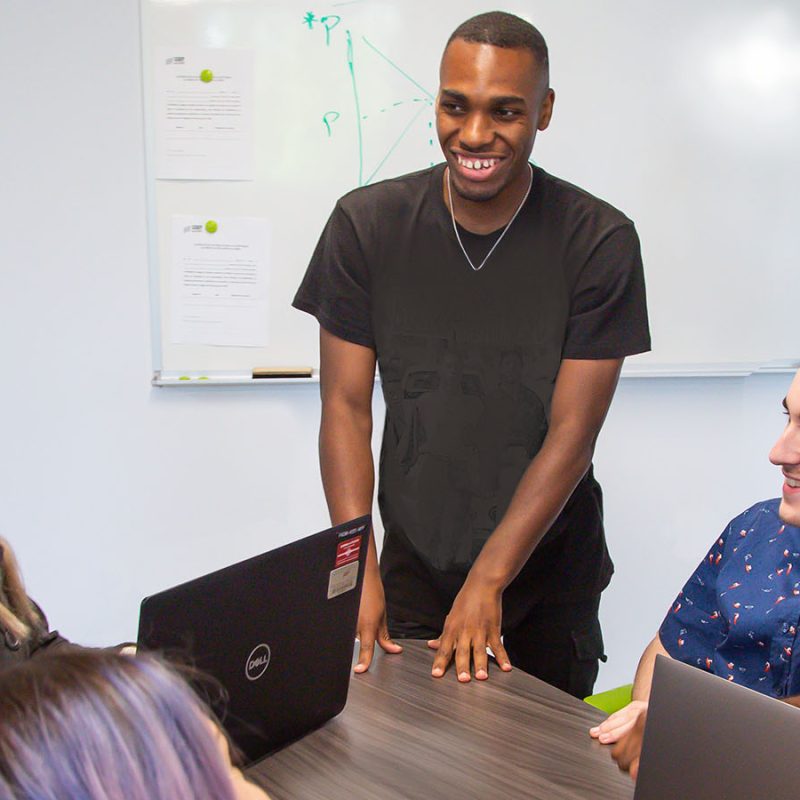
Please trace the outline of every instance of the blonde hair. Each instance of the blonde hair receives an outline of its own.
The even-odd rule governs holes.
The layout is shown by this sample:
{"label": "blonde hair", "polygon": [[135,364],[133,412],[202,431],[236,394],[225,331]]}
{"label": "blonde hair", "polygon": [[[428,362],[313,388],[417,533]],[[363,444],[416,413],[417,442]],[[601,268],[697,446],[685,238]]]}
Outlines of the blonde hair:
{"label": "blonde hair", "polygon": [[27,595],[13,551],[7,541],[0,536],[0,626],[21,641],[29,638],[33,632],[41,627],[43,623],[41,616]]}

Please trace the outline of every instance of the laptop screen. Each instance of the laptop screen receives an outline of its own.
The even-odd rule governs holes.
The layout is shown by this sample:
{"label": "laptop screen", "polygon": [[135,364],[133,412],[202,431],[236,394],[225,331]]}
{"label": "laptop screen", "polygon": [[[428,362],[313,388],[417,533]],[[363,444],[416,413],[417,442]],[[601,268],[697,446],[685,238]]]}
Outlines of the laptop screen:
{"label": "laptop screen", "polygon": [[684,800],[718,798],[729,800],[749,800],[795,796],[797,784],[797,760],[800,738],[800,709],[713,675],[699,668],[662,656],[657,656],[635,795],[635,800]]}
{"label": "laptop screen", "polygon": [[148,597],[141,604],[138,641],[141,649],[161,651],[170,661],[188,665],[213,678],[220,691],[204,680],[195,687],[213,707],[236,745],[242,750],[249,764],[299,737],[344,709],[350,678],[356,625],[371,519],[366,515]]}

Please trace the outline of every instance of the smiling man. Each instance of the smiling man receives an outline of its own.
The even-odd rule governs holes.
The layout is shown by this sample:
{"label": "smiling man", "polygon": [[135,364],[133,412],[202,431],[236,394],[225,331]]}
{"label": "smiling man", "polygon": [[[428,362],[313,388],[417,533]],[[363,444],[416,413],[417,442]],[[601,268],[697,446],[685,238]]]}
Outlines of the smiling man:
{"label": "smiling man", "polygon": [[445,164],[351,192],[339,201],[323,233],[293,304],[320,321],[322,414],[320,452],[323,483],[332,519],[339,522],[371,511],[373,492],[371,395],[377,360],[387,405],[378,494],[385,535],[379,568],[374,539],[370,546],[358,625],[360,673],[369,667],[376,643],[387,652],[400,652],[396,638],[427,638],[435,650],[431,674],[441,677],[453,659],[459,681],[488,678],[487,644],[503,670],[515,665],[579,696],[590,694],[603,650],[598,617],[599,596],[613,572],[603,533],[601,492],[591,472],[592,451],[613,395],[623,358],[650,348],[639,243],[632,222],[609,205],[529,164],[536,133],[547,129],[554,109],[546,43],[536,28],[509,13],[493,12],[469,19],[452,34],[442,58],[435,118]]}
{"label": "smiling man", "polygon": [[640,658],[632,691],[632,702],[590,730],[590,735],[605,744],[618,743],[612,753],[622,768],[637,776],[656,655],[672,657],[757,691],[800,706],[800,648],[797,643],[800,618],[800,555],[800,374],[798,370],[783,403],[787,424],[770,452],[769,461],[782,469],[782,497],[757,503],[729,523],[677,597],[657,633]]}

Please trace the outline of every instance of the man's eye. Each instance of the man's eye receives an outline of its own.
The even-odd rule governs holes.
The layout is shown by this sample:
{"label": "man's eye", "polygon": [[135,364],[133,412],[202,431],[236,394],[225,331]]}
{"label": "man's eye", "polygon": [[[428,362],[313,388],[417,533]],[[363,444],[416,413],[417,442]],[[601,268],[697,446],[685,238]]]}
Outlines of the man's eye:
{"label": "man's eye", "polygon": [[457,103],[451,102],[444,102],[440,103],[440,107],[444,110],[449,113],[463,113],[463,107]]}
{"label": "man's eye", "polygon": [[504,108],[500,108],[495,111],[496,116],[505,119],[510,119],[518,116],[520,112],[516,109]]}

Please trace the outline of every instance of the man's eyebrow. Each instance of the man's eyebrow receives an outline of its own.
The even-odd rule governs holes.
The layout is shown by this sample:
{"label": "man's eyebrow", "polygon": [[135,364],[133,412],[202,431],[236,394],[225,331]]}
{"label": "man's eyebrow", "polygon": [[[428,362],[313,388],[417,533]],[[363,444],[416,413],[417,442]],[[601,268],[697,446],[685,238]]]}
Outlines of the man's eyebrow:
{"label": "man's eyebrow", "polygon": [[[526,101],[524,97],[513,95],[504,95],[491,98],[492,107],[497,107],[516,104],[526,105]],[[450,99],[463,103],[468,102],[468,97],[461,92],[443,87],[440,91],[441,96],[446,96]]]}
{"label": "man's eyebrow", "polygon": [[785,410],[788,411],[788,406],[786,397],[784,397],[782,401],[782,404]]}
{"label": "man's eyebrow", "polygon": [[514,104],[525,104],[525,98],[518,96],[509,95],[507,96],[500,96],[492,98],[492,103],[496,106]]}
{"label": "man's eyebrow", "polygon": [[443,95],[447,95],[452,99],[460,101],[466,101],[467,97],[463,93],[453,90],[445,88],[442,88],[440,93]]}

